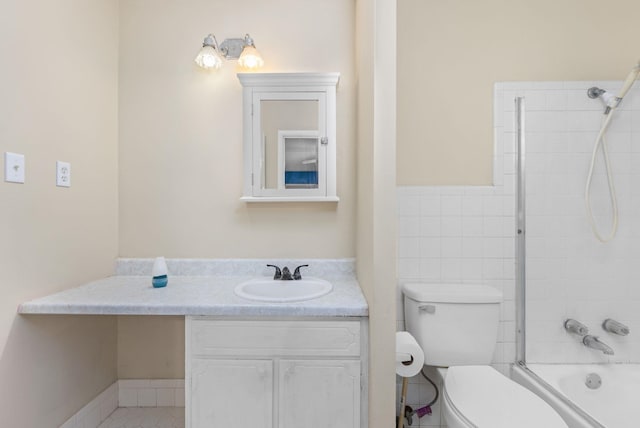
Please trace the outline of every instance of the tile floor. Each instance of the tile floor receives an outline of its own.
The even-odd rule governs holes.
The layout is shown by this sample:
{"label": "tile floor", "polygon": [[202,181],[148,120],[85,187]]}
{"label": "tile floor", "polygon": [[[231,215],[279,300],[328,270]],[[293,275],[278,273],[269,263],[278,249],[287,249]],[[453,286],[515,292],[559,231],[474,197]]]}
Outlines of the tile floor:
{"label": "tile floor", "polygon": [[184,428],[185,424],[184,407],[162,407],[158,408],[118,408],[97,428]]}

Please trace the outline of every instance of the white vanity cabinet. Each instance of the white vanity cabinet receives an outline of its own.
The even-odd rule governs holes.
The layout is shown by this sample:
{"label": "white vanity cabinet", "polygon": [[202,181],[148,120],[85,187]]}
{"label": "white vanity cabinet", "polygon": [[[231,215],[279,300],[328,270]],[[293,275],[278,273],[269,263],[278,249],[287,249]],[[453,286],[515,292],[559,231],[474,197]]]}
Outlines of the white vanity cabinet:
{"label": "white vanity cabinet", "polygon": [[225,427],[236,426],[271,427],[272,409],[273,370],[271,361],[257,360],[223,360],[199,358],[194,358],[192,362],[191,375],[191,412],[192,420],[191,427]]}
{"label": "white vanity cabinet", "polygon": [[360,319],[282,320],[235,320],[207,317],[186,317],[186,428],[211,428],[235,426],[245,426],[255,428],[360,428],[364,426],[361,404],[366,402],[366,391],[363,373],[367,365],[362,359],[364,342],[361,337],[365,325]]}
{"label": "white vanity cabinet", "polygon": [[340,360],[281,360],[279,364],[279,427],[284,428],[315,427],[359,427],[361,366],[360,361]]}

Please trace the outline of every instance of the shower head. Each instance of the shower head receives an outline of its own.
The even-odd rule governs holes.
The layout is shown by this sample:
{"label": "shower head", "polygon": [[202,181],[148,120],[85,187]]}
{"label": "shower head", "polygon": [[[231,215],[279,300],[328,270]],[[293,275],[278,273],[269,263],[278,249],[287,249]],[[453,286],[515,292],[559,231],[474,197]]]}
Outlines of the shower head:
{"label": "shower head", "polygon": [[623,98],[615,95],[613,93],[597,87],[590,87],[587,92],[588,97],[593,99],[600,98],[606,107],[605,114],[608,114],[612,109],[617,108]]}
{"label": "shower head", "polygon": [[601,98],[606,107],[605,114],[607,114],[613,109],[617,108],[620,103],[634,84],[640,74],[640,62],[631,69],[631,70],[627,76],[617,96],[610,92],[597,87],[592,87],[588,89],[587,94],[591,99]]}
{"label": "shower head", "polygon": [[587,94],[589,98],[594,99],[598,98],[603,95],[606,91],[606,90],[596,87],[592,87],[588,89]]}

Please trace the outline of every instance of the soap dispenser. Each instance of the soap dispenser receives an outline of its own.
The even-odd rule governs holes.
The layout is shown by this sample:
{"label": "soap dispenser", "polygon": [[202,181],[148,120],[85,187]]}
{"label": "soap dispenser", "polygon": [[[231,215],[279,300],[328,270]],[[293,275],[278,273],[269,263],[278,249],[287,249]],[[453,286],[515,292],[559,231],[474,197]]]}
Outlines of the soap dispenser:
{"label": "soap dispenser", "polygon": [[155,260],[152,271],[152,284],[154,288],[158,288],[165,287],[168,282],[168,272],[166,262],[164,257],[157,257]]}

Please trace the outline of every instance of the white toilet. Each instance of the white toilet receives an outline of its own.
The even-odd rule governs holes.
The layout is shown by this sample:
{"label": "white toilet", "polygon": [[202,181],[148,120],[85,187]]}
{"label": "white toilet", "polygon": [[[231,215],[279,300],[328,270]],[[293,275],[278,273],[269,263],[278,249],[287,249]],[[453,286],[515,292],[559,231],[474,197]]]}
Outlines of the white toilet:
{"label": "white toilet", "polygon": [[536,395],[498,372],[490,366],[496,343],[502,294],[494,288],[482,285],[408,283],[403,286],[406,329],[412,334],[425,352],[425,365],[447,368],[439,369],[444,379],[444,386],[441,397],[443,414],[448,428],[567,428],[566,423],[549,405]]}

